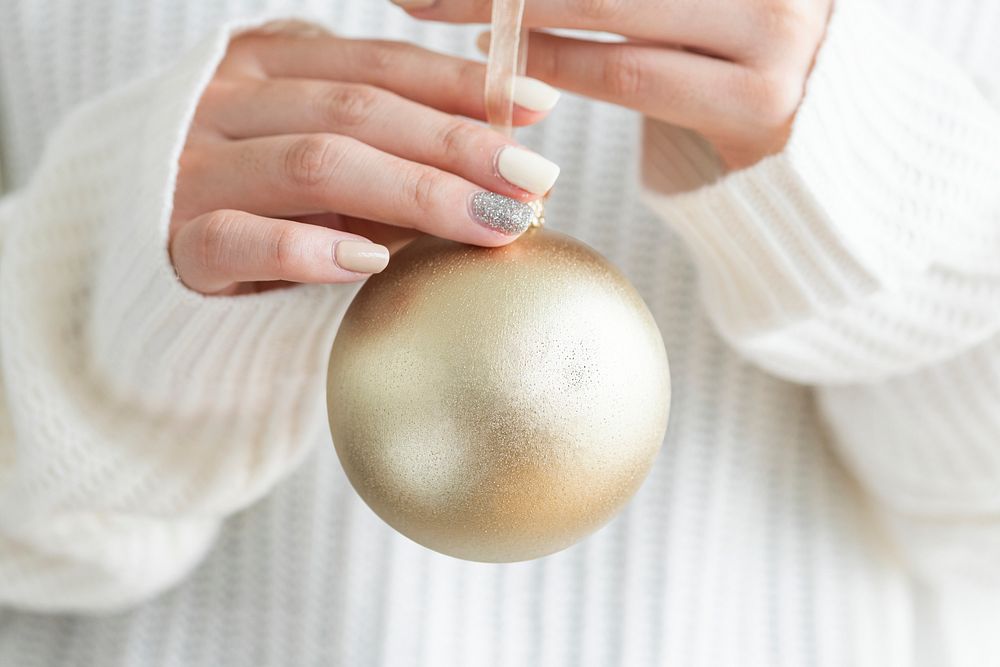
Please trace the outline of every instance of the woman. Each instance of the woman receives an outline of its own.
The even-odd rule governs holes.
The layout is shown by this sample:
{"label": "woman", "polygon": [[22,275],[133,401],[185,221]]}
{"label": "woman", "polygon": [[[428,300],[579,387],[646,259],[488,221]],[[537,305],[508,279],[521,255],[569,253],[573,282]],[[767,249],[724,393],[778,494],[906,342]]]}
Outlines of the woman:
{"label": "woman", "polygon": [[[446,0],[392,4],[285,2],[261,18],[255,2],[69,3],[0,1],[3,165],[8,194],[0,202],[3,401],[0,443],[0,601],[13,609],[115,615],[68,620],[4,611],[0,664],[378,664],[983,665],[1000,659],[993,628],[1000,617],[1000,421],[1000,125],[995,6],[982,0],[902,2],[689,2],[529,0],[529,25],[624,34],[625,44],[537,33],[531,40],[529,78],[518,83],[518,118],[528,150],[452,115],[482,119],[482,66],[400,44],[345,39],[350,34],[409,39],[454,52],[472,42],[468,30],[412,21],[484,22],[490,3]],[[660,322],[671,358],[676,399],[664,452],[640,494],[612,525],[576,547],[541,561],[505,566],[463,563],[422,550],[382,525],[350,491],[331,453],[323,412],[324,361],[339,317],[361,278],[384,267],[390,252],[420,231],[483,245],[507,244],[524,228],[518,207],[548,191],[560,172],[548,210],[552,224],[596,246],[633,279]],[[308,458],[310,464],[266,501],[220,528],[224,518],[254,503]],[[642,112],[642,184],[636,171],[637,124],[627,108]],[[616,105],[557,98],[549,84]]]}

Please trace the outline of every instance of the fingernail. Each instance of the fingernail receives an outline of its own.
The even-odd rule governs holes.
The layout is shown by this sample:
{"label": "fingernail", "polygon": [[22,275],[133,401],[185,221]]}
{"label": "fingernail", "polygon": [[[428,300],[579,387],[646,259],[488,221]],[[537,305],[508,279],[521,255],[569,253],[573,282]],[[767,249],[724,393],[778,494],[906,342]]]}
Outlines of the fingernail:
{"label": "fingernail", "polygon": [[470,214],[476,221],[490,229],[509,235],[519,234],[526,230],[534,218],[534,213],[531,207],[508,197],[488,191],[481,191],[473,194],[470,200]]}
{"label": "fingernail", "polygon": [[[529,110],[541,112],[552,110],[562,94],[555,88],[537,79],[524,76],[517,76],[515,80],[513,98],[514,103]],[[487,31],[479,35],[476,42],[477,49],[488,55],[491,39],[491,32]]]}
{"label": "fingernail", "polygon": [[392,0],[393,3],[405,9],[420,9],[427,8],[435,4],[436,0]]}
{"label": "fingernail", "polygon": [[500,151],[496,160],[496,165],[499,175],[510,183],[531,193],[540,195],[548,192],[558,178],[560,171],[559,166],[535,153],[515,146],[506,146]]}
{"label": "fingernail", "polygon": [[491,31],[485,31],[478,36],[476,40],[476,45],[478,50],[484,54],[488,54],[489,49],[491,41]]}
{"label": "fingernail", "polygon": [[381,245],[365,241],[357,241],[345,240],[337,243],[334,254],[335,261],[341,268],[350,271],[369,274],[381,272],[387,265],[389,261],[389,252],[387,248]]}
{"label": "fingernail", "polygon": [[560,98],[561,93],[553,87],[537,79],[518,75],[515,79],[513,98],[514,103],[528,110],[539,112],[546,112],[554,108]]}

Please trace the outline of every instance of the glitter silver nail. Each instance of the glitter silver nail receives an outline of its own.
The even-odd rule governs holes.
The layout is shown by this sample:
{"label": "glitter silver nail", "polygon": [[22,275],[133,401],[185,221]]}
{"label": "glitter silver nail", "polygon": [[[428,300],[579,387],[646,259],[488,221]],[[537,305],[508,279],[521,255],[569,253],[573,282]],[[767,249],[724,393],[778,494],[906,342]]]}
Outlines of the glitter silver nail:
{"label": "glitter silver nail", "polygon": [[482,191],[474,194],[471,199],[470,206],[470,212],[473,218],[488,228],[510,235],[516,235],[526,230],[534,218],[534,212],[530,206],[504,196],[492,192]]}

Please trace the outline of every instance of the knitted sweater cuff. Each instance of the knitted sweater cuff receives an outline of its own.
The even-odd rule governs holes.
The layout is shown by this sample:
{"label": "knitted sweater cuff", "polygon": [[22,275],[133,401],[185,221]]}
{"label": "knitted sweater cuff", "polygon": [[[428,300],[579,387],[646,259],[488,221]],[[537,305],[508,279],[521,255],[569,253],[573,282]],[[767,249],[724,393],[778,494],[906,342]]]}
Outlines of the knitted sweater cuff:
{"label": "knitted sweater cuff", "polygon": [[[117,98],[109,111],[107,102],[61,134],[86,130],[92,151],[104,156],[91,162],[91,169],[102,170],[117,194],[100,232],[104,237],[95,266],[93,311],[87,318],[90,359],[111,390],[155,413],[185,414],[190,411],[268,411],[280,420],[282,407],[322,399],[325,360],[336,319],[356,290],[356,285],[306,286],[235,297],[205,297],[186,288],[175,276],[168,254],[168,230],[179,158],[197,102],[235,33],[264,24],[263,19],[220,28],[162,77],[141,83]],[[122,123],[103,123],[93,116],[110,112],[122,119]],[[272,21],[267,29],[292,29]]]}
{"label": "knitted sweater cuff", "polygon": [[222,27],[161,73],[110,92],[74,110],[50,137],[44,157],[28,185],[0,203],[3,259],[0,263],[4,388],[0,462],[0,602],[41,610],[118,609],[178,582],[205,554],[221,518],[259,498],[306,456],[323,422],[325,362],[337,321],[357,287],[310,286],[237,297],[205,297],[189,290],[176,278],[168,254],[168,231],[179,158],[197,103],[235,33],[248,29],[305,30],[305,24],[276,24],[264,18]]}
{"label": "knitted sweater cuff", "polygon": [[698,264],[707,308],[725,336],[736,340],[830,313],[878,291],[890,289],[933,264],[960,266],[987,265],[996,247],[988,210],[996,204],[996,183],[982,177],[995,162],[1000,143],[1000,118],[966,74],[897,26],[876,8],[860,0],[839,0],[833,14],[786,148],[779,154],[693,190],[673,195],[656,186],[670,170],[661,147],[671,129],[656,122],[647,123],[645,165],[647,202],[683,237]]}

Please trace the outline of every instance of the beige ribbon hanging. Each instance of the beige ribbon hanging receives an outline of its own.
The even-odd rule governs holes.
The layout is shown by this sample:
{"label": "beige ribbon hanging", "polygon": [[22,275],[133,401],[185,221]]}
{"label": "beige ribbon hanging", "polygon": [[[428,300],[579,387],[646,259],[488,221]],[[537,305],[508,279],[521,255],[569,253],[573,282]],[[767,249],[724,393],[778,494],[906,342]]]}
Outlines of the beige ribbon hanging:
{"label": "beige ribbon hanging", "polygon": [[[527,60],[528,30],[523,28],[523,17],[526,0],[493,0],[490,49],[488,56],[485,93],[485,101],[487,120],[495,130],[509,137],[513,136],[513,114],[515,77],[525,73]],[[536,227],[544,224],[544,200],[537,200],[529,203],[536,214],[531,226]]]}
{"label": "beige ribbon hanging", "polygon": [[487,67],[485,95],[487,118],[493,128],[507,136],[512,136],[513,106],[515,75],[523,74],[526,63],[527,39],[527,31],[522,29],[522,25],[525,0],[493,0],[491,36]]}

